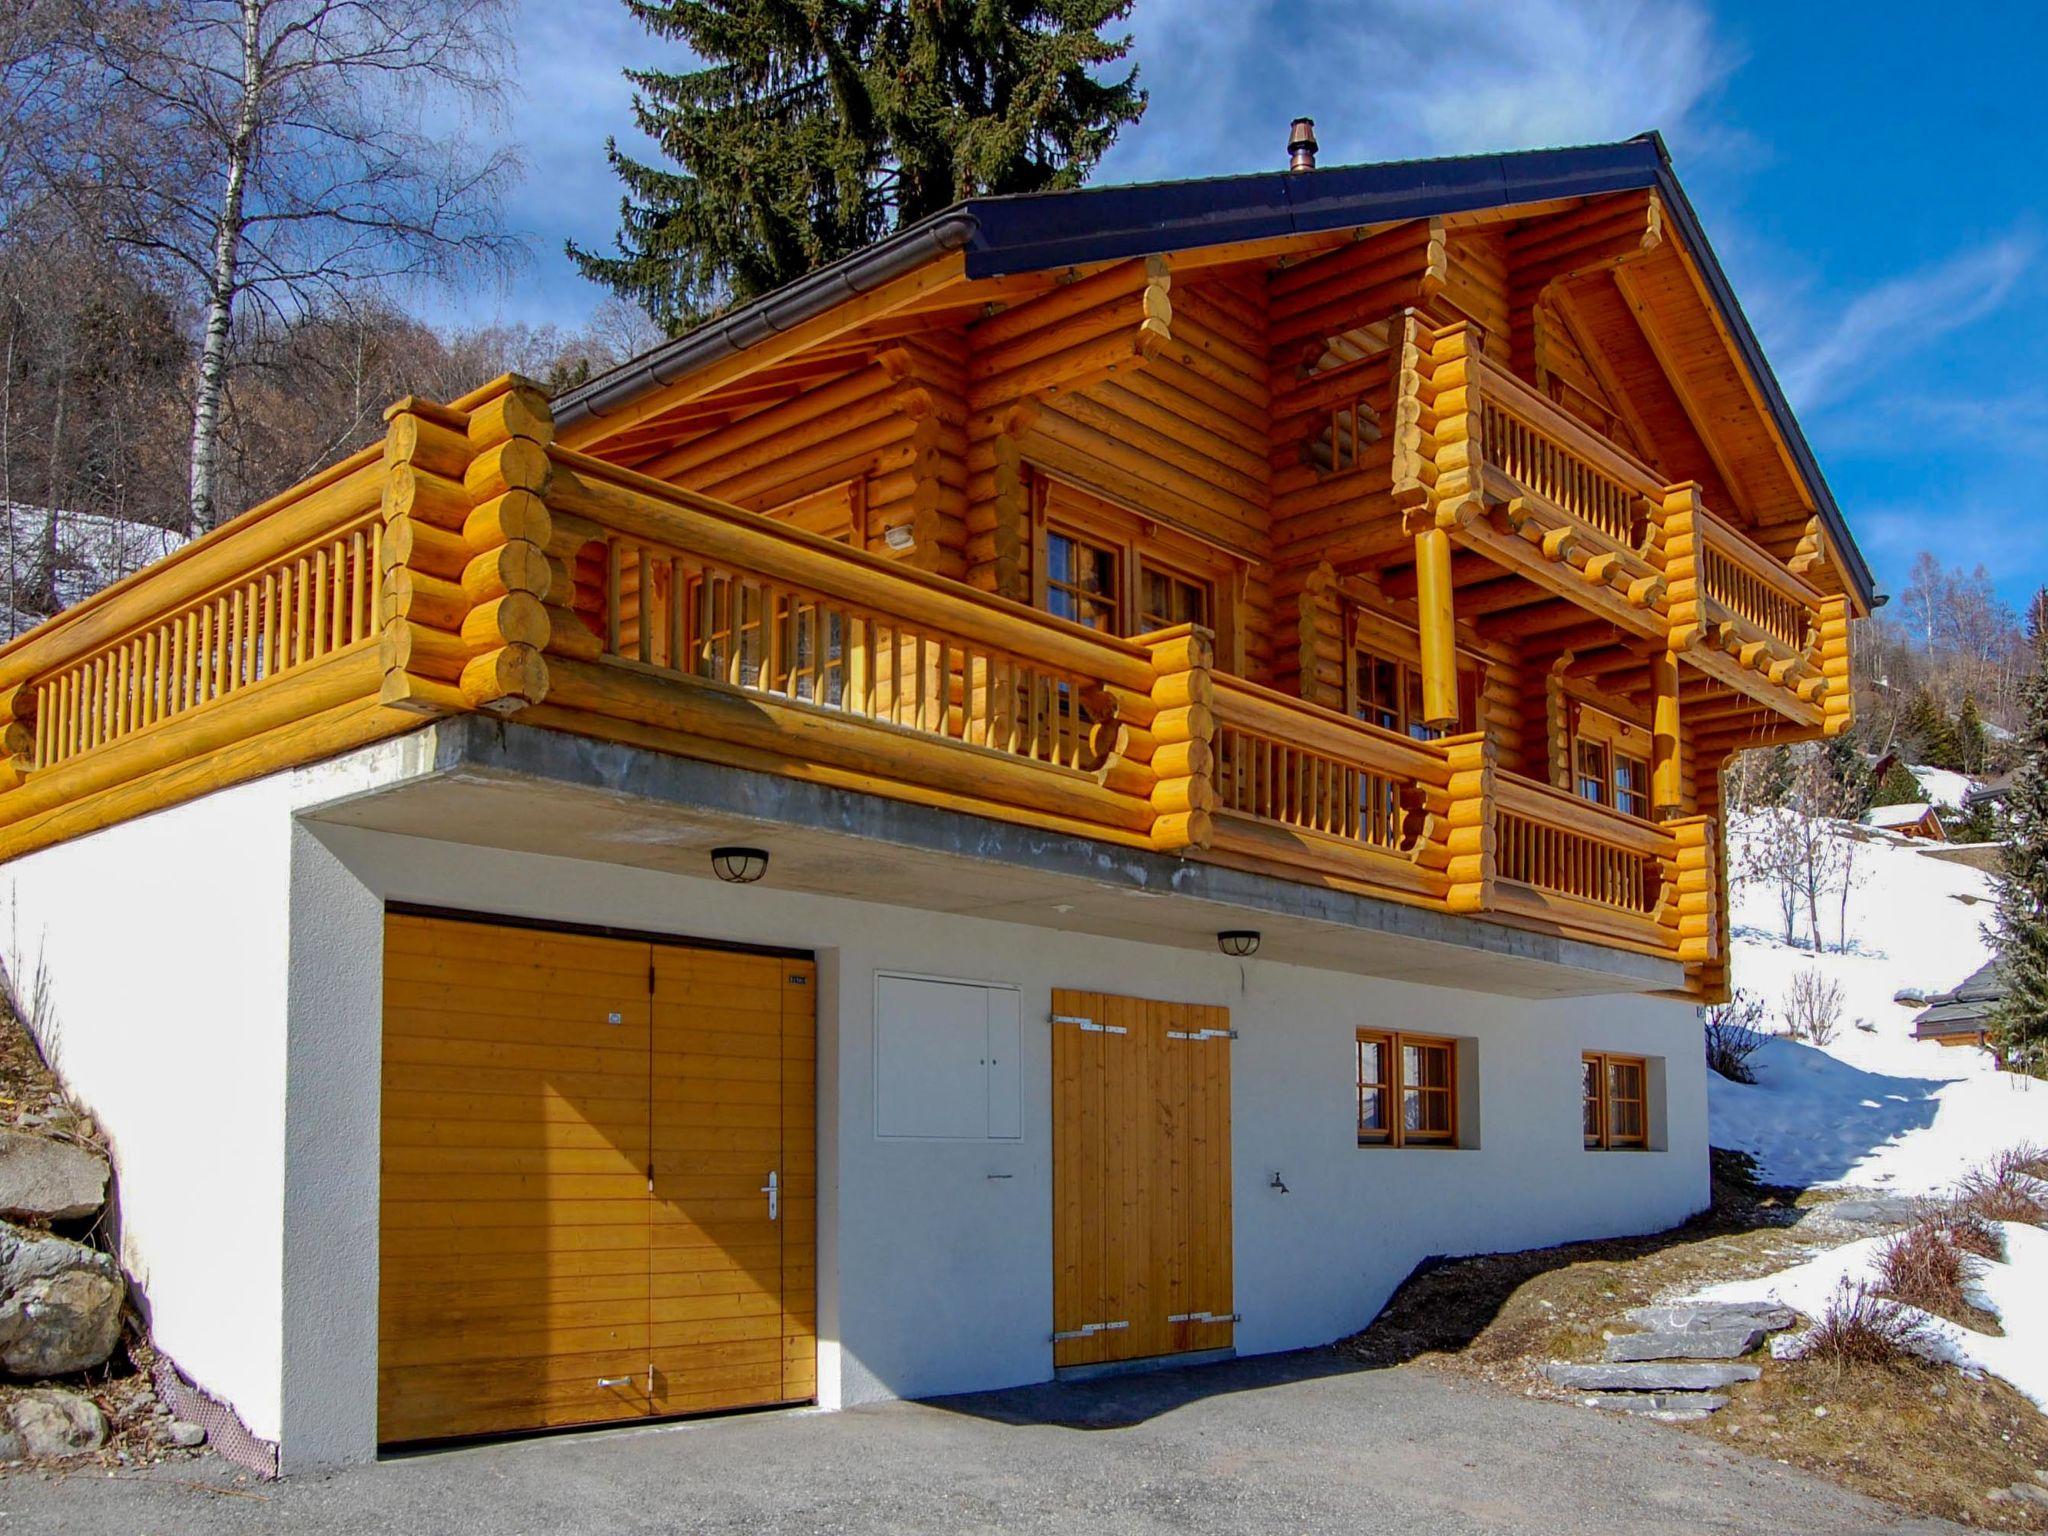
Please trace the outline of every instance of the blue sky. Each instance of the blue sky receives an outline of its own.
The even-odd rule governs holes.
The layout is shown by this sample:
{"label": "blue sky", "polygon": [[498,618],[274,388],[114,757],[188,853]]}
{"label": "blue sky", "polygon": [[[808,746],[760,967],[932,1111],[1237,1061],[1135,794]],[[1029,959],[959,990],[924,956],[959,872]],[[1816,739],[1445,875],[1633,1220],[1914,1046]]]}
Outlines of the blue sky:
{"label": "blue sky", "polygon": [[[1601,140],[1658,127],[1884,590],[1897,592],[1915,552],[1930,547],[1949,564],[1985,564],[2015,606],[2048,578],[2048,520],[2034,509],[2048,451],[2048,288],[2041,260],[2048,227],[2034,98],[2048,34],[2048,7],[1985,3],[1949,5],[1934,25],[1923,3],[1706,4],[1664,0],[1138,0],[1131,26],[1151,108],[1102,166],[1097,181],[1156,179],[1280,166],[1290,116],[1316,117],[1324,164]],[[619,194],[601,152],[607,132],[638,153],[621,66],[683,62],[608,0],[524,1],[516,124],[529,168],[509,215],[532,242],[534,263],[505,293],[459,317],[578,324],[600,297],[561,257],[563,238],[609,242]]]}

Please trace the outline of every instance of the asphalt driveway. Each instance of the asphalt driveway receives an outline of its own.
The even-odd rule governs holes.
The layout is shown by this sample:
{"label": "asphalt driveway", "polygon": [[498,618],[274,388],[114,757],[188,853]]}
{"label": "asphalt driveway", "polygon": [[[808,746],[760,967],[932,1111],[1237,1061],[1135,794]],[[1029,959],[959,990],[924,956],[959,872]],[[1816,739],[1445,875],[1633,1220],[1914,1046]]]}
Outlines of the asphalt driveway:
{"label": "asphalt driveway", "polygon": [[1547,1533],[1652,1533],[1960,1531],[1942,1522],[1913,1521],[1794,1469],[1733,1454],[1685,1433],[1467,1384],[1422,1369],[1362,1370],[1317,1351],[1148,1375],[825,1414],[779,1413],[540,1439],[416,1455],[347,1472],[271,1485],[238,1484],[217,1460],[119,1476],[19,1477],[0,1483],[0,1533],[272,1533],[315,1536],[570,1536],[598,1533],[1140,1532]]}

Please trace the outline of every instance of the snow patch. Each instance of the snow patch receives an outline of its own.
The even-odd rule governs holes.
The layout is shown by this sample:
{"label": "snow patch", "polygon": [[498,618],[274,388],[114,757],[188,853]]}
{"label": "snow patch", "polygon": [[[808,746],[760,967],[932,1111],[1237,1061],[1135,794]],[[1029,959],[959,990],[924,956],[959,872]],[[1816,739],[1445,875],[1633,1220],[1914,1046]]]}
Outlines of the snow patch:
{"label": "snow patch", "polygon": [[1963,809],[1966,796],[1975,783],[1969,775],[1936,767],[1917,765],[1907,765],[1909,770],[1930,802],[1946,810],[1959,811]]}

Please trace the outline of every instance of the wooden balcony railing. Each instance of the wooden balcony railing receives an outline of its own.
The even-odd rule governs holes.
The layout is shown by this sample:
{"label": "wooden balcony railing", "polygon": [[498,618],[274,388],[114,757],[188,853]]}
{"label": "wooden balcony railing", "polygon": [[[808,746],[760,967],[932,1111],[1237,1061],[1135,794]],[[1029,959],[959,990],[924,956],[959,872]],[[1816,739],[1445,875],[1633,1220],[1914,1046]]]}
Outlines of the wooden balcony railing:
{"label": "wooden balcony railing", "polygon": [[1829,600],[1743,533],[1705,509],[1697,485],[1672,484],[1486,356],[1476,328],[1466,323],[1432,328],[1411,315],[1406,327],[1393,459],[1396,496],[1433,526],[1632,634],[1665,642],[1731,687],[1802,724],[1845,728],[1847,705],[1824,706],[1823,699],[1846,675],[1846,621],[1831,621]]}
{"label": "wooden balcony railing", "polygon": [[1211,850],[1226,856],[1273,861],[1391,890],[1440,899],[1448,887],[1440,859],[1430,861],[1427,837],[1431,809],[1442,812],[1450,771],[1441,746],[1403,736],[1237,678],[1218,676],[1214,681],[1216,800]]}
{"label": "wooden balcony railing", "polygon": [[1700,964],[1718,944],[1714,822],[1641,823],[1496,769],[1484,736],[1419,741],[1214,671],[1211,636],[1186,624],[1135,639],[1111,637],[559,447],[538,393],[508,381],[448,407],[408,400],[393,409],[386,441],[0,650],[0,859],[466,710],[785,777],[1522,925]]}

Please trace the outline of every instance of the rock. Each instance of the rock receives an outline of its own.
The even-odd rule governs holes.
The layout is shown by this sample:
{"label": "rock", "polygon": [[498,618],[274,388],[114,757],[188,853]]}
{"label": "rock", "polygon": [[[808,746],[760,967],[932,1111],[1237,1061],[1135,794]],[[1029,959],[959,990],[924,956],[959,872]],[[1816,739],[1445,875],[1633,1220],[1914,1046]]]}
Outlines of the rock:
{"label": "rock", "polygon": [[1995,1488],[1987,1491],[1985,1495],[1987,1502],[2000,1503],[2009,1501],[2012,1497],[2010,1490],[2005,1488]]}
{"label": "rock", "polygon": [[1820,1208],[1815,1214],[1829,1221],[1858,1225],[1909,1225],[1920,1219],[1923,1203],[1915,1198],[1903,1196],[1878,1196],[1873,1198],[1836,1201]]}
{"label": "rock", "polygon": [[0,1371],[29,1379],[65,1375],[104,1363],[118,1342],[126,1285],[109,1255],[67,1239],[0,1226]]}
{"label": "rock", "polygon": [[1756,1380],[1762,1373],[1758,1366],[1733,1364],[1635,1363],[1570,1364],[1553,1363],[1544,1367],[1542,1372],[1554,1383],[1568,1388],[1598,1392],[1620,1392],[1705,1391]]}
{"label": "rock", "polygon": [[82,1395],[61,1389],[45,1388],[22,1392],[9,1407],[8,1417],[27,1457],[57,1457],[93,1450],[106,1443],[107,1423],[98,1406]]}
{"label": "rock", "polygon": [[2048,1488],[2029,1483],[2015,1483],[2009,1491],[2014,1498],[2048,1509]]}
{"label": "rock", "polygon": [[1581,1400],[1583,1406],[1675,1421],[1703,1418],[1726,1407],[1730,1400],[1722,1395],[1707,1393],[1622,1392],[1591,1395]]}
{"label": "rock", "polygon": [[1614,1338],[1607,1345],[1604,1358],[1611,1362],[1639,1362],[1690,1359],[1719,1360],[1736,1359],[1754,1349],[1764,1336],[1764,1329],[1757,1327],[1725,1327],[1713,1329],[1682,1329],[1643,1332]]}
{"label": "rock", "polygon": [[206,1431],[198,1424],[180,1420],[173,1420],[165,1427],[164,1437],[168,1443],[183,1448],[196,1448],[203,1445],[207,1438]]}
{"label": "rock", "polygon": [[76,1220],[96,1215],[105,1203],[109,1173],[107,1161],[95,1152],[68,1142],[14,1132],[0,1131],[0,1219]]}
{"label": "rock", "polygon": [[1706,1302],[1669,1303],[1635,1308],[1624,1314],[1627,1320],[1647,1330],[1716,1330],[1724,1328],[1750,1327],[1772,1332],[1796,1326],[1797,1314],[1791,1307],[1770,1303],[1727,1302]]}
{"label": "rock", "polygon": [[2044,1486],[2048,1486],[2048,1469],[2036,1469],[2031,1474],[2035,1482]]}

